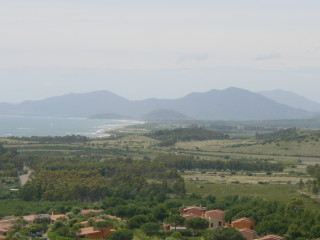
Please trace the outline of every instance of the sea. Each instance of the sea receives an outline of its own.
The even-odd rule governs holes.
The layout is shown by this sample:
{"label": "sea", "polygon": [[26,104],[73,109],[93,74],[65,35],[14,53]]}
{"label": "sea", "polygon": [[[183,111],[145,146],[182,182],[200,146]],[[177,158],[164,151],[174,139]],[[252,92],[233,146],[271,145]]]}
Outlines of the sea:
{"label": "sea", "polygon": [[58,136],[77,135],[81,135],[94,138],[97,137],[105,137],[109,136],[108,131],[117,129],[125,127],[131,125],[140,124],[143,122],[131,120],[112,120],[98,119],[76,118],[50,117],[18,116],[4,115],[0,115],[0,137],[7,137],[14,136],[19,137],[42,136]]}

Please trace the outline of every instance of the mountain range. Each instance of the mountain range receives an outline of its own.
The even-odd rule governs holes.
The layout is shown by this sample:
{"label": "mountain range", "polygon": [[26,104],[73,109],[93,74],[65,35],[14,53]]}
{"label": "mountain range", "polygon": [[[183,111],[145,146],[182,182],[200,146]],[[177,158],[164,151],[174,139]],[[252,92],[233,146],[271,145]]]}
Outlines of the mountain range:
{"label": "mountain range", "polygon": [[[270,92],[256,93],[246,90],[238,88],[228,88],[224,90],[213,90],[202,93],[192,93],[181,98],[177,99],[149,99],[132,101],[108,91],[99,91],[77,94],[69,94],[61,96],[51,97],[43,100],[33,101],[27,101],[17,104],[0,103],[0,113],[9,115],[27,115],[48,116],[71,117],[86,117],[109,118],[115,117],[119,118],[128,119],[163,120],[184,120],[188,119],[205,120],[260,120],[283,119],[294,119],[309,118],[316,114],[310,112],[315,112],[319,111],[315,104],[312,108],[302,108],[303,104],[308,105],[304,101],[302,105],[294,102],[285,104],[284,99],[274,97]],[[296,95],[296,99],[301,99],[302,97]]]}

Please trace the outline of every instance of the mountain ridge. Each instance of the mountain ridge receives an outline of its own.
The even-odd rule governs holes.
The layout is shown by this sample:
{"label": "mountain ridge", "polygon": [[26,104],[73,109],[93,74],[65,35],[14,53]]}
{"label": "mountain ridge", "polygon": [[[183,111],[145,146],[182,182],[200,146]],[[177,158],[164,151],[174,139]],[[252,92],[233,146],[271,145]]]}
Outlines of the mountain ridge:
{"label": "mountain ridge", "polygon": [[305,97],[292,92],[287,91],[279,89],[274,90],[258,92],[260,94],[270,99],[283,104],[300,109],[302,109],[311,112],[320,112],[320,104]]}
{"label": "mountain ridge", "polygon": [[311,113],[282,104],[268,98],[260,94],[243,89],[233,87],[222,90],[212,90],[205,92],[194,92],[177,99],[158,99],[154,98],[143,100],[138,100],[132,101],[111,92],[104,90],[78,94],[74,93],[51,97],[42,100],[30,101],[25,101],[19,104],[9,105],[0,102],[0,114],[6,114],[36,115],[45,116],[64,116],[87,117],[99,114],[107,114],[111,113],[139,119],[161,109],[165,110],[173,116],[187,117],[191,119],[204,120],[260,120],[283,119],[306,118],[312,117]]}

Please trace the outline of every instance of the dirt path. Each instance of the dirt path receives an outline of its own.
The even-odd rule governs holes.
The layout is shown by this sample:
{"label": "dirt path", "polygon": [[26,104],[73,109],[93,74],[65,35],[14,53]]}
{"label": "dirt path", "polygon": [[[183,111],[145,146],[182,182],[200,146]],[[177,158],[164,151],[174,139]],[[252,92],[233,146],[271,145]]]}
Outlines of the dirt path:
{"label": "dirt path", "polygon": [[20,182],[21,186],[25,185],[26,183],[29,179],[32,172],[31,169],[27,168],[29,167],[23,167],[25,168],[23,169],[28,171],[27,174],[21,175],[19,177]]}

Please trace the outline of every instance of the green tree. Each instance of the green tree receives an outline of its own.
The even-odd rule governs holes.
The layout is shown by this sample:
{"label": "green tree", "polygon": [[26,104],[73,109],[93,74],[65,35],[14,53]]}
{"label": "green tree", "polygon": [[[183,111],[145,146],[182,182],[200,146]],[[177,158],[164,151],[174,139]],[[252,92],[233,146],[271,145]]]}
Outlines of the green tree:
{"label": "green tree", "polygon": [[176,227],[179,225],[183,225],[185,221],[185,218],[179,215],[172,215],[170,216],[164,220],[164,222],[170,224],[172,227],[173,225],[176,231]]}
{"label": "green tree", "polygon": [[198,231],[201,230],[208,228],[209,224],[209,223],[206,219],[200,218],[192,218],[194,219],[190,219],[186,221],[186,226],[189,228],[193,229],[196,235],[198,235]]}
{"label": "green tree", "polygon": [[169,216],[167,209],[165,206],[166,205],[161,204],[157,206],[153,209],[153,212],[152,212],[155,218],[161,221],[162,221]]}
{"label": "green tree", "polygon": [[133,238],[133,232],[129,230],[119,230],[115,232],[114,232],[108,236],[108,239],[113,240],[132,240]]}
{"label": "green tree", "polygon": [[131,229],[140,228],[141,225],[147,222],[148,222],[148,220],[146,216],[144,215],[137,215],[129,219],[128,224],[127,222],[127,227]]}
{"label": "green tree", "polygon": [[294,198],[295,199],[290,199],[292,200],[288,203],[286,211],[288,216],[293,218],[300,217],[301,217],[304,211],[304,204],[302,200]]}
{"label": "green tree", "polygon": [[94,225],[94,227],[100,230],[101,234],[101,235],[103,238],[104,240],[106,237],[104,234],[105,230],[108,229],[113,228],[114,226],[113,222],[109,221],[98,221],[100,222],[96,222]]}
{"label": "green tree", "polygon": [[157,223],[152,222],[148,222],[146,223],[141,226],[141,230],[147,235],[149,236],[159,233],[159,232],[161,228],[161,226]]}
{"label": "green tree", "polygon": [[246,240],[246,238],[244,238],[240,232],[233,228],[220,228],[222,229],[218,229],[211,231],[208,232],[205,237],[205,240]]}

